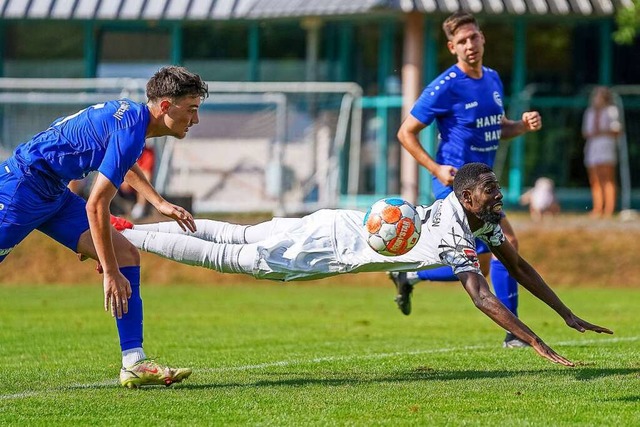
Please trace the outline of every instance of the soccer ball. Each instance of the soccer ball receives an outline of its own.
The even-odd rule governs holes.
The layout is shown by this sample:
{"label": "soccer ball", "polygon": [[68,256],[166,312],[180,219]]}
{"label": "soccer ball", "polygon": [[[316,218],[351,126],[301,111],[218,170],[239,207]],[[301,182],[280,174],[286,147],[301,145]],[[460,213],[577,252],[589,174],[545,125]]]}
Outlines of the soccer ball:
{"label": "soccer ball", "polygon": [[379,254],[386,256],[398,256],[406,253],[416,245],[420,236],[422,223],[414,206],[405,200],[398,198],[385,198],[374,203],[368,210],[364,218],[363,224],[368,235],[367,240],[370,247]]}

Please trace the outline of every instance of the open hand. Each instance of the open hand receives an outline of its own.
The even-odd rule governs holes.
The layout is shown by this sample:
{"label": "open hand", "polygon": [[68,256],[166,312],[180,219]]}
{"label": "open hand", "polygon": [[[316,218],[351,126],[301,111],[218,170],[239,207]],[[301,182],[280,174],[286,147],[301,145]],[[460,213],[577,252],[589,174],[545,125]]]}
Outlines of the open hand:
{"label": "open hand", "polygon": [[104,292],[104,305],[105,311],[110,311],[113,317],[122,318],[122,315],[128,313],[128,300],[131,296],[131,287],[128,279],[122,275],[118,270],[115,274],[104,274],[103,282]]}
{"label": "open hand", "polygon": [[532,344],[533,349],[541,356],[551,361],[551,362],[560,364],[566,366],[574,368],[575,364],[557,353],[545,343],[542,340],[538,339]]}
{"label": "open hand", "polygon": [[188,230],[192,232],[196,232],[196,226],[194,218],[192,214],[182,207],[177,205],[172,204],[165,200],[157,208],[157,210],[164,215],[175,220],[179,225],[184,232]]}
{"label": "open hand", "polygon": [[569,327],[573,328],[582,333],[588,330],[598,333],[614,334],[613,332],[607,328],[602,327],[588,322],[578,317],[571,313],[571,316],[565,319],[566,323]]}

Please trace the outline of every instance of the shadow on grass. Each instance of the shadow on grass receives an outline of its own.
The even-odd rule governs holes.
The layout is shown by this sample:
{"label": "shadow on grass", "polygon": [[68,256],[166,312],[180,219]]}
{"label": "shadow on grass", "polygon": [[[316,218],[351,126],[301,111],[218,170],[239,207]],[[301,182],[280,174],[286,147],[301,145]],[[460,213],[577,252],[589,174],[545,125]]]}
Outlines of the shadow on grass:
{"label": "shadow on grass", "polygon": [[[312,385],[319,385],[334,386],[376,383],[415,382],[420,381],[450,381],[507,378],[515,378],[530,375],[539,376],[548,373],[559,376],[572,377],[578,380],[593,380],[610,376],[640,375],[640,369],[627,369],[563,368],[555,370],[535,370],[515,371],[499,370],[495,371],[463,370],[441,370],[425,367],[420,367],[411,371],[397,373],[393,375],[373,376],[358,374],[348,377],[341,377],[337,374],[332,378],[286,378],[274,380],[264,380],[249,382],[198,384],[181,384],[180,388],[195,389],[249,387],[276,387],[281,386],[292,387],[302,387]],[[279,377],[288,376],[300,376],[300,373],[290,372],[273,373]]]}
{"label": "shadow on grass", "polygon": [[[569,368],[530,370],[496,370],[492,371],[470,370],[440,370],[424,366],[420,366],[412,370],[398,372],[391,375],[380,375],[360,373],[346,377],[338,372],[332,375],[323,372],[324,378],[310,377],[301,377],[309,373],[302,374],[298,372],[275,372],[265,374],[280,377],[282,379],[262,380],[251,382],[238,382],[198,384],[182,383],[172,385],[172,389],[180,388],[196,390],[201,389],[256,387],[301,387],[317,385],[334,386],[400,382],[437,381],[449,381],[512,378],[519,378],[525,376],[538,376],[550,373],[557,376],[571,377],[580,381],[588,381],[613,376],[640,375],[640,368],[628,369]],[[61,386],[58,390],[101,389],[121,388],[117,381],[111,381],[99,384]],[[640,396],[628,396],[623,401],[634,402],[640,401]],[[166,387],[160,385],[144,387],[140,390],[151,390]],[[255,376],[265,376],[264,372]]]}

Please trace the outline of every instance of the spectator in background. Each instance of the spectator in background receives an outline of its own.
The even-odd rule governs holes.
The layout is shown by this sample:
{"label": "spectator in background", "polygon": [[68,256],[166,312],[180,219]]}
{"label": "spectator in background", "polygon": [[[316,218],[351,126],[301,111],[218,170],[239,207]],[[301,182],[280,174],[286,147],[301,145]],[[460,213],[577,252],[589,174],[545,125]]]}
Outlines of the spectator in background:
{"label": "spectator in background", "polygon": [[584,163],[587,169],[591,190],[593,207],[590,216],[594,218],[611,217],[615,210],[617,188],[616,187],[617,139],[622,129],[618,109],[613,103],[612,93],[607,87],[599,86],[591,92],[590,104],[583,116],[582,133],[586,141],[584,152]]}
{"label": "spectator in background", "polygon": [[521,205],[528,206],[531,218],[534,222],[539,222],[549,215],[553,216],[559,213],[560,209],[555,193],[555,184],[552,179],[545,177],[541,177],[536,180],[533,188],[530,189],[521,196],[520,201]]}
{"label": "spectator in background", "polygon": [[[138,220],[144,217],[146,214],[148,204],[145,198],[128,184],[125,181],[121,186],[119,190],[120,195],[126,199],[135,198],[135,202],[130,212],[130,215],[133,220]],[[137,162],[138,165],[149,182],[153,182],[153,177],[155,169],[155,150],[151,142],[147,141],[140,157]]]}

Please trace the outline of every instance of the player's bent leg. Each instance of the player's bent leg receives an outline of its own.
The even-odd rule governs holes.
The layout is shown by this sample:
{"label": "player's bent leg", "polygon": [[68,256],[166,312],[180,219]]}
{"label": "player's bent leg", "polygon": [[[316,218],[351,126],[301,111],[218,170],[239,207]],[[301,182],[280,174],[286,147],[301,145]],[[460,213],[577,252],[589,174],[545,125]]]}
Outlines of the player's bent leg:
{"label": "player's bent leg", "polygon": [[[155,362],[149,363],[142,363],[147,361],[143,346],[143,303],[140,290],[140,258],[138,250],[123,236],[114,230],[112,234],[113,243],[120,272],[129,281],[131,288],[131,295],[128,301],[128,311],[120,318],[116,318],[116,323],[122,355],[122,369],[120,373],[120,382],[124,387],[134,388],[146,385],[164,384],[169,385],[174,382],[180,382],[191,374],[191,370],[160,367]],[[97,258],[89,230],[80,236],[77,250],[92,257]]]}
{"label": "player's bent leg", "polygon": [[426,270],[422,270],[417,272],[417,277],[421,280],[427,281],[450,282],[459,280],[453,272],[452,268],[448,266],[442,266]]}
{"label": "player's bent leg", "polygon": [[[125,266],[140,266],[140,256],[138,250],[120,233],[113,229],[112,234],[112,240],[118,265],[122,267]],[[80,235],[75,251],[83,256],[98,260],[97,253],[89,229],[88,229]]]}
{"label": "player's bent leg", "polygon": [[400,310],[404,315],[410,315],[412,309],[411,300],[411,295],[413,290],[413,286],[407,277],[407,272],[389,272],[388,274],[395,286],[396,290],[395,302]]}

